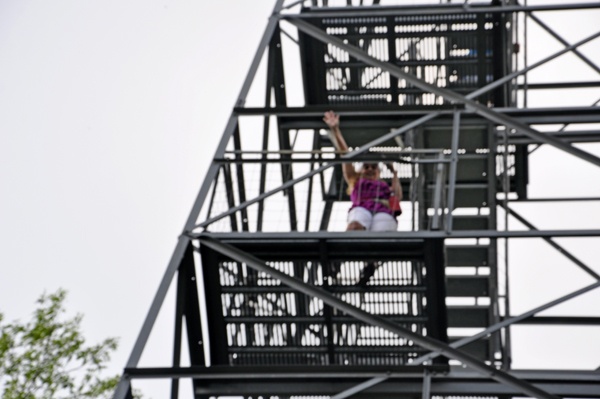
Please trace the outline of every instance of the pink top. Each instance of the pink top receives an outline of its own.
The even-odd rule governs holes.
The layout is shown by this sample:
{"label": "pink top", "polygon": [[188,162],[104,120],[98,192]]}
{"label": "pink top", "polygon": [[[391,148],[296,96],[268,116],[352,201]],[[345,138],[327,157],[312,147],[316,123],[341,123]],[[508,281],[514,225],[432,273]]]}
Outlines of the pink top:
{"label": "pink top", "polygon": [[351,208],[360,207],[364,208],[374,213],[380,212],[384,212],[394,216],[392,210],[384,204],[376,201],[378,199],[385,200],[389,200],[391,193],[390,187],[384,182],[380,180],[370,180],[361,178],[356,181],[350,197],[353,204]]}

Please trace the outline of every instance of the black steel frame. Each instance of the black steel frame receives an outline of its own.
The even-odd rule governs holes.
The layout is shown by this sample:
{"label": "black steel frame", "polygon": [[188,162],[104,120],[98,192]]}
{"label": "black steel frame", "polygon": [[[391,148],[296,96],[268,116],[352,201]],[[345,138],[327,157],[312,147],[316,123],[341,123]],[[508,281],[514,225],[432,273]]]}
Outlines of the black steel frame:
{"label": "black steel frame", "polygon": [[[393,233],[370,233],[298,232],[294,187],[299,182],[312,177],[343,162],[358,159],[384,159],[379,156],[365,155],[369,149],[428,122],[447,119],[452,127],[451,156],[428,160],[411,158],[411,162],[434,162],[443,170],[443,165],[448,165],[447,204],[438,203],[438,207],[453,209],[456,187],[456,166],[460,159],[457,155],[460,126],[470,120],[478,120],[508,128],[494,133],[501,144],[548,144],[598,166],[600,159],[571,145],[571,143],[600,141],[600,130],[542,133],[532,128],[530,124],[577,123],[600,123],[600,115],[595,107],[563,107],[555,109],[505,108],[488,108],[472,100],[484,93],[510,83],[515,90],[527,90],[600,86],[598,82],[531,84],[514,84],[515,78],[567,52],[571,52],[600,74],[600,68],[578,51],[578,47],[600,36],[600,32],[571,45],[532,13],[539,11],[600,8],[597,3],[524,6],[511,1],[506,4],[448,4],[400,7],[384,7],[309,8],[300,13],[286,11],[305,2],[292,2],[284,7],[284,0],[277,0],[269,22],[216,152],[128,361],[114,397],[120,399],[130,395],[132,378],[168,378],[172,380],[172,398],[178,397],[178,379],[192,377],[196,393],[204,397],[226,394],[239,395],[259,394],[266,385],[292,395],[325,394],[339,399],[354,395],[389,397],[393,395],[423,392],[423,398],[433,395],[478,395],[509,396],[526,394],[537,398],[576,397],[600,397],[600,377],[597,372],[529,371],[500,370],[471,357],[457,348],[500,331],[507,333],[510,326],[517,323],[577,325],[600,325],[598,318],[572,317],[535,317],[538,313],[599,287],[600,275],[552,239],[556,237],[600,237],[600,230],[539,230],[509,206],[513,201],[598,201],[598,198],[522,198],[497,202],[505,211],[530,229],[525,231],[507,230],[454,230],[452,211],[433,221],[433,229]],[[283,190],[288,198],[291,231],[285,237],[301,240],[398,238],[414,239],[485,238],[495,239],[542,238],[595,279],[595,283],[517,316],[508,316],[492,324],[479,333],[448,345],[409,331],[389,321],[367,313],[348,304],[326,291],[294,279],[268,266],[266,262],[221,241],[235,239],[277,239],[281,233],[261,233],[264,199]],[[432,352],[414,361],[414,365],[390,368],[364,367],[311,369],[291,367],[256,370],[221,366],[205,367],[202,329],[194,258],[194,241],[275,277],[299,292],[314,296],[356,318],[409,338]],[[508,74],[504,77],[465,96],[427,83],[391,64],[379,61],[353,45],[342,42],[306,21],[326,17],[359,17],[366,13],[377,16],[396,15],[458,14],[467,13],[501,13],[512,16],[521,13],[540,26],[564,45],[564,49],[539,62]],[[431,111],[394,109],[379,107],[345,108],[341,114],[350,117],[394,118],[405,122],[402,127],[354,151],[332,160],[321,158],[317,150],[308,161],[295,158],[286,128],[320,129],[319,119],[328,106],[287,107],[281,47],[281,21],[286,21],[313,38],[345,50],[356,59],[408,81],[416,87],[437,94],[452,102],[452,106]],[[146,369],[136,367],[167,292],[177,273],[178,277],[173,367]],[[270,116],[277,116],[280,150],[278,159],[268,159],[265,144],[259,158],[249,159],[240,142],[239,118],[248,115],[263,115],[265,123],[263,144],[268,142]],[[230,194],[237,183],[238,201],[232,196],[228,198],[229,210],[199,223],[198,218],[213,185],[219,174],[223,175]],[[268,47],[267,108],[246,108],[245,102],[262,57]],[[260,162],[262,166],[260,195],[252,199],[246,199],[242,166],[246,162]],[[270,162],[281,163],[282,185],[275,190],[265,191],[265,165]],[[475,372],[425,364],[440,355],[459,360]],[[180,368],[181,334],[185,319],[192,367]],[[250,233],[246,211],[248,205],[259,204],[258,233]],[[229,216],[232,233],[210,233],[206,229],[211,223]],[[291,165],[299,162],[319,163],[319,167],[300,177],[293,177]],[[441,199],[441,179],[437,186],[437,200]],[[237,174],[237,182],[230,176],[234,167]],[[305,379],[315,382],[311,388],[306,387]],[[225,151],[231,140],[235,151]],[[501,177],[510,185],[507,171]],[[327,224],[326,215],[321,225],[324,231]],[[270,107],[272,95],[276,107]],[[237,213],[242,216],[238,225]]]}

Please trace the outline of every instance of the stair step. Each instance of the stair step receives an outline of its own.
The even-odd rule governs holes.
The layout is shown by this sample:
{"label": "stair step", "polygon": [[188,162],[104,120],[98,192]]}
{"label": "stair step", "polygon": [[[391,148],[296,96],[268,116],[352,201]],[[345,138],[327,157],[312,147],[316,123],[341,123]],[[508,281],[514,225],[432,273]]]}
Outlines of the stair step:
{"label": "stair step", "polygon": [[[488,147],[488,126],[461,126],[460,130],[458,148],[470,151]],[[452,127],[428,127],[423,131],[424,139],[424,144],[426,148],[443,148],[447,149],[451,148]]]}
{"label": "stair step", "polygon": [[448,297],[481,297],[489,295],[489,280],[488,276],[447,276],[446,281],[446,292]]}
{"label": "stair step", "polygon": [[468,187],[462,187],[456,186],[455,196],[454,209],[464,207],[476,207],[476,208],[489,206],[487,205],[488,197],[488,188]]}
{"label": "stair step", "polygon": [[472,328],[487,327],[489,322],[489,314],[490,310],[488,306],[447,306],[448,326],[450,328],[454,327],[457,328]]}
{"label": "stair step", "polygon": [[[488,169],[488,161],[485,155],[475,155],[469,156],[459,157],[459,160],[457,164],[457,169],[456,182],[459,183],[463,182],[480,183],[487,183],[488,181],[487,173]],[[427,166],[425,174],[427,183],[435,182],[436,176],[434,163]]]}
{"label": "stair step", "polygon": [[453,215],[453,221],[452,226],[453,230],[485,230],[489,229],[489,217],[486,215],[470,215],[466,216],[458,215]]}
{"label": "stair step", "polygon": [[484,245],[460,245],[462,246],[454,245],[446,245],[446,266],[488,266],[488,257],[489,247]]}
{"label": "stair step", "polygon": [[[455,198],[454,209],[463,207],[472,208],[487,207],[488,195],[488,188],[487,184],[478,183],[474,184],[462,183],[457,183],[455,191]],[[429,184],[424,204],[426,208],[431,208],[433,203],[434,184]]]}

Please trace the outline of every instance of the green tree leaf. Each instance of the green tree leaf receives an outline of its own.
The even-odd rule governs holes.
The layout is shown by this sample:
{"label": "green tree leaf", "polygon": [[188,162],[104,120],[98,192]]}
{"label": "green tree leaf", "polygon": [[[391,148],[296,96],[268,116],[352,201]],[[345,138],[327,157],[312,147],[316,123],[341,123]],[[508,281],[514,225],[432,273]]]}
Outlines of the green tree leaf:
{"label": "green tree leaf", "polygon": [[[61,289],[55,293],[48,295],[44,294],[37,300],[38,306],[29,322],[21,324],[17,321],[6,324],[0,312],[0,389],[2,393],[1,399],[46,399],[111,398],[120,376],[103,377],[102,373],[110,359],[110,355],[117,348],[118,340],[114,338],[109,338],[96,345],[86,346],[81,330],[82,315],[64,319],[64,303],[67,293]],[[135,397],[140,395],[137,391]]]}

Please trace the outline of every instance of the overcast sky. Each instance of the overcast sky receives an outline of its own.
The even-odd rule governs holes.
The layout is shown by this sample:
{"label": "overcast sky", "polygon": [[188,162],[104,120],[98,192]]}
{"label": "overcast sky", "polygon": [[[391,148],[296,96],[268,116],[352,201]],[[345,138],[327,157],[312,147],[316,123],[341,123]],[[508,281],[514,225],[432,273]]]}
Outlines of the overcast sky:
{"label": "overcast sky", "polygon": [[[68,310],[85,314],[83,325],[90,344],[112,335],[122,339],[109,371],[116,373],[123,368],[194,200],[274,5],[273,0],[165,1],[45,1],[7,0],[0,2],[0,310],[8,320],[29,318],[36,297],[61,287],[69,290]],[[539,241],[520,240],[512,248],[514,294],[526,299],[513,304],[514,315],[592,282],[589,278]],[[545,146],[532,155],[530,196],[600,196],[600,174],[598,169]],[[585,204],[525,205],[518,206],[541,228],[598,228],[600,221],[598,202]],[[171,298],[166,303],[140,366],[170,365],[174,303]],[[587,342],[586,350],[571,347],[574,343],[560,329],[546,332],[565,355],[575,352],[575,368],[600,367],[600,341]],[[595,32],[600,14],[588,11],[577,14],[577,23],[567,25],[556,12],[544,19],[573,42]],[[573,90],[569,98],[533,93],[530,102],[541,105],[590,105],[600,97],[600,90]],[[541,68],[538,77],[577,75],[563,80],[599,80],[589,67],[575,66],[575,57],[565,55],[563,64]],[[529,346],[532,360],[515,357],[515,366],[529,367],[545,361],[553,367],[551,355],[526,332],[514,340],[515,351]],[[561,239],[565,245],[598,272],[598,239]],[[569,309],[582,315],[598,315],[600,294],[594,292],[574,301]],[[542,38],[531,47],[530,63],[561,48],[561,44]],[[600,65],[598,39],[581,50]],[[151,397],[159,398],[168,384],[147,388]],[[599,332],[591,327],[579,330],[584,338]],[[588,145],[581,147],[600,156],[600,145]],[[534,247],[548,256],[524,257]]]}

